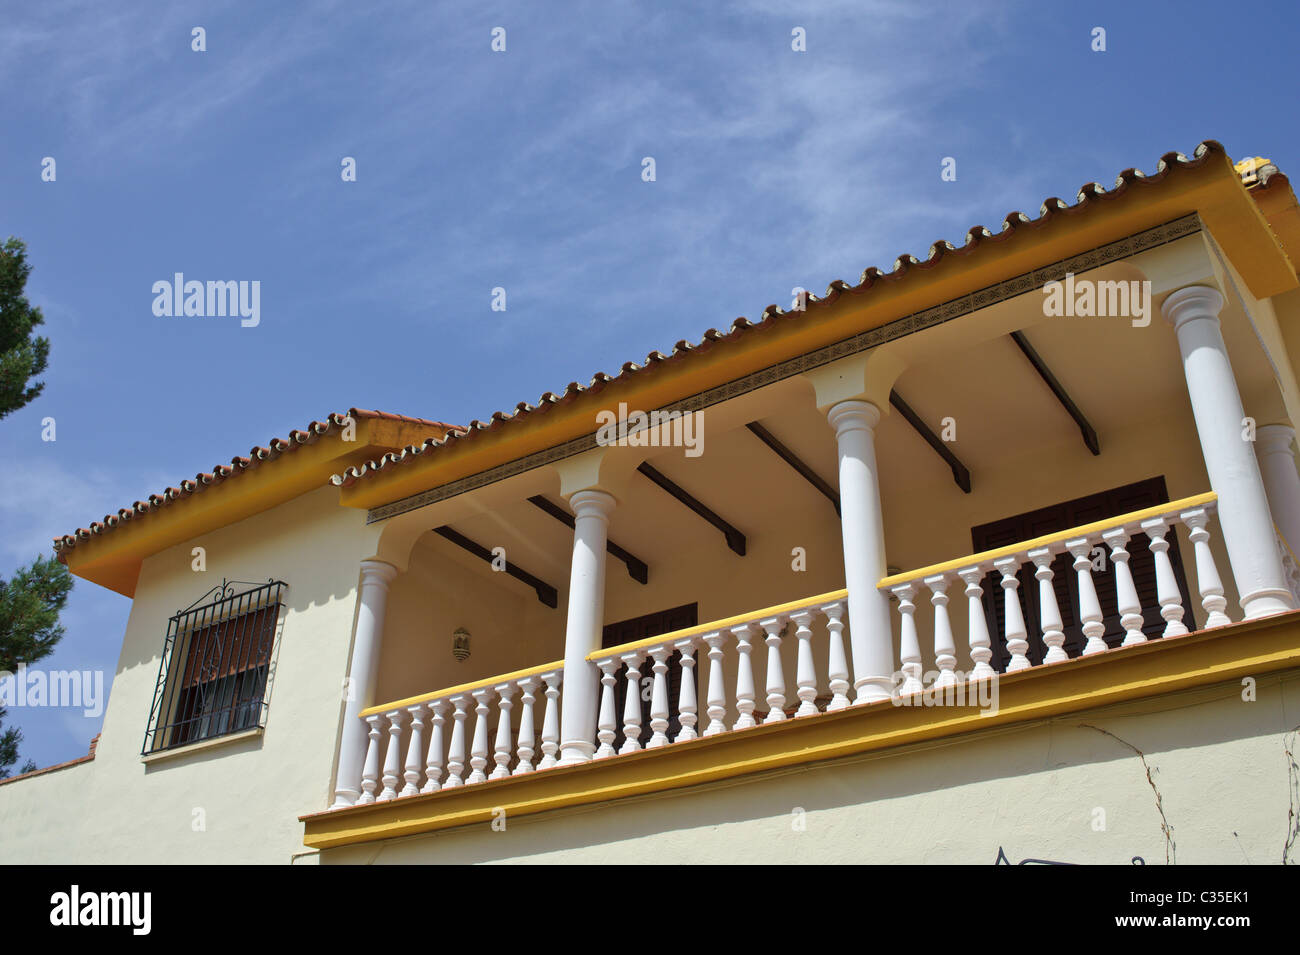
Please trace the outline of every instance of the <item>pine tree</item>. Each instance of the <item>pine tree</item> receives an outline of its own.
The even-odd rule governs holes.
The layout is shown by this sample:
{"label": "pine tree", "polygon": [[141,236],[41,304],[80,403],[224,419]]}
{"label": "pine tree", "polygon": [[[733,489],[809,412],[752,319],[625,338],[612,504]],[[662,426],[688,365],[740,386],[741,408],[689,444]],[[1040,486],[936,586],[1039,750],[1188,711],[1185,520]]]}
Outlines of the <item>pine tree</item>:
{"label": "pine tree", "polygon": [[[51,654],[64,633],[64,628],[58,624],[58,617],[65,605],[73,584],[72,576],[65,566],[53,558],[38,557],[29,565],[17,571],[9,581],[0,580],[0,672],[16,673],[19,663],[30,665]],[[21,729],[11,727],[0,733],[0,779],[9,776],[9,767],[18,759],[18,746],[22,739]],[[7,712],[0,707],[0,723]],[[36,768],[29,761],[22,769]]]}
{"label": "pine tree", "polygon": [[45,337],[32,337],[32,330],[44,322],[40,308],[33,308],[23,292],[31,269],[26,260],[26,244],[12,235],[0,249],[0,419],[30,403],[43,391],[44,383],[30,380],[47,369],[50,343]]}

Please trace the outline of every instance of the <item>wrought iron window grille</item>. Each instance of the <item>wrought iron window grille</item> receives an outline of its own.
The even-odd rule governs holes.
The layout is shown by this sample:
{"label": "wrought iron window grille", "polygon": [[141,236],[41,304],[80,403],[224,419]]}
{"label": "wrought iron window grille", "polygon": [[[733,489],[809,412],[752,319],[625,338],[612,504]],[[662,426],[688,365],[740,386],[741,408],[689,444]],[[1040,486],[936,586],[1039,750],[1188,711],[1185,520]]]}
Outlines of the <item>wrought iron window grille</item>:
{"label": "wrought iron window grille", "polygon": [[285,582],[271,579],[265,584],[225,580],[170,618],[142,752],[147,755],[264,726],[269,701],[268,690]]}

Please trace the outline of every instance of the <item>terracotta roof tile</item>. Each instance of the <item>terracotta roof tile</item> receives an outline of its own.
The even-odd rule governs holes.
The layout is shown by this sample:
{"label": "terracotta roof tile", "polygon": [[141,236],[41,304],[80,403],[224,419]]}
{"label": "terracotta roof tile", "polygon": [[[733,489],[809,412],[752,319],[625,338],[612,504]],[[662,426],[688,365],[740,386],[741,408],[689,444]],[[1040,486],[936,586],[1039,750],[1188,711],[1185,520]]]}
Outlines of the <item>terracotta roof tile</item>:
{"label": "terracotta roof tile", "polygon": [[105,533],[125,523],[139,519],[175,501],[187,498],[277,459],[301,446],[312,444],[331,431],[345,427],[349,420],[368,419],[385,419],[446,429],[455,434],[459,427],[425,419],[370,410],[352,408],[345,414],[331,413],[324,422],[313,421],[303,430],[291,430],[287,438],[271,438],[266,445],[253,447],[247,456],[235,456],[229,465],[219,463],[208,472],[200,472],[194,478],[180,481],[179,486],[171,487],[122,509],[72,533],[54,538],[53,548],[62,560],[80,542]]}

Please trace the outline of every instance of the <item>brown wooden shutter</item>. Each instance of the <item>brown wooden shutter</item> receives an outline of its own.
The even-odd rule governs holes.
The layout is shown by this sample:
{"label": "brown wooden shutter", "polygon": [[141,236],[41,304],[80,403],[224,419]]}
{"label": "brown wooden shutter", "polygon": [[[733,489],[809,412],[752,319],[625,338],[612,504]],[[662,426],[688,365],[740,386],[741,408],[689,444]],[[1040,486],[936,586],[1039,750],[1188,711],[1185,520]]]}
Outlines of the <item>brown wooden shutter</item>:
{"label": "brown wooden shutter", "polygon": [[[1156,477],[977,526],[971,530],[973,550],[978,553],[1169,502],[1164,477]],[[1165,625],[1157,603],[1154,561],[1145,535],[1137,534],[1129,545],[1131,568],[1144,614],[1143,631],[1150,640],[1160,636]],[[1079,625],[1079,604],[1073,558],[1067,552],[1053,559],[1054,587],[1065,633],[1064,649],[1071,658],[1079,656],[1085,641]],[[985,610],[993,649],[992,667],[1002,673],[1009,659],[1004,636],[1004,606],[1000,574],[991,571],[983,580]],[[1038,586],[1032,563],[1024,565],[1018,573],[1019,592],[1029,635],[1028,659],[1035,665],[1041,662],[1045,651],[1041,638]],[[1105,571],[1092,573],[1102,610],[1106,643],[1113,648],[1121,643],[1124,633],[1118,612],[1113,569],[1109,555],[1106,547]],[[1169,553],[1186,610],[1185,622],[1189,624],[1192,604],[1175,537],[1171,533]]]}
{"label": "brown wooden shutter", "polygon": [[[602,634],[602,649],[609,648],[692,627],[698,625],[698,605],[693,603],[606,625]],[[683,671],[680,652],[674,651],[668,662],[669,726],[667,731],[671,740],[681,728],[678,705]],[[621,665],[616,674],[615,716],[618,725],[616,738],[613,744],[616,750],[621,747],[625,739],[622,728],[622,722],[627,690],[626,667]],[[643,698],[641,731],[639,739],[643,746],[651,739],[650,716],[651,701]],[[648,656],[640,669],[642,683],[654,674],[650,667],[652,661]]]}
{"label": "brown wooden shutter", "polygon": [[267,664],[278,608],[263,608],[198,629],[191,634],[181,686],[186,688],[225,677]]}

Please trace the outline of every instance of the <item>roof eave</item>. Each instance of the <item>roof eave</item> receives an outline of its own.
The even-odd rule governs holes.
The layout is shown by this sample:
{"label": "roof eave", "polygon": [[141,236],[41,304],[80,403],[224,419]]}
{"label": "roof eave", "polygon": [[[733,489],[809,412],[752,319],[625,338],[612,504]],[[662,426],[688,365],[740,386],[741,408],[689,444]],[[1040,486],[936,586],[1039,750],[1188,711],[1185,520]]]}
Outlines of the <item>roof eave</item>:
{"label": "roof eave", "polygon": [[1231,259],[1256,298],[1264,298],[1297,287],[1297,276],[1287,252],[1218,143],[1206,142],[1192,161],[1173,153],[1162,158],[1160,171],[1152,177],[1127,169],[1109,192],[1092,183],[1082,189],[1074,206],[1048,199],[1036,220],[1012,212],[998,234],[972,228],[962,249],[937,242],[925,263],[905,256],[890,274],[868,269],[858,287],[833,282],[825,297],[811,301],[806,311],[786,313],[771,306],[757,325],[740,319],[727,335],[709,334],[695,347],[680,343],[671,356],[626,367],[617,378],[599,374],[587,390],[572,384],[563,396],[512,416],[496,414],[490,423],[472,425],[467,435],[386,462],[372,463],[342,475],[342,505],[370,510],[592,433],[598,411],[625,402],[632,408],[655,409],[932,306],[971,293],[1060,260],[1196,212]]}

